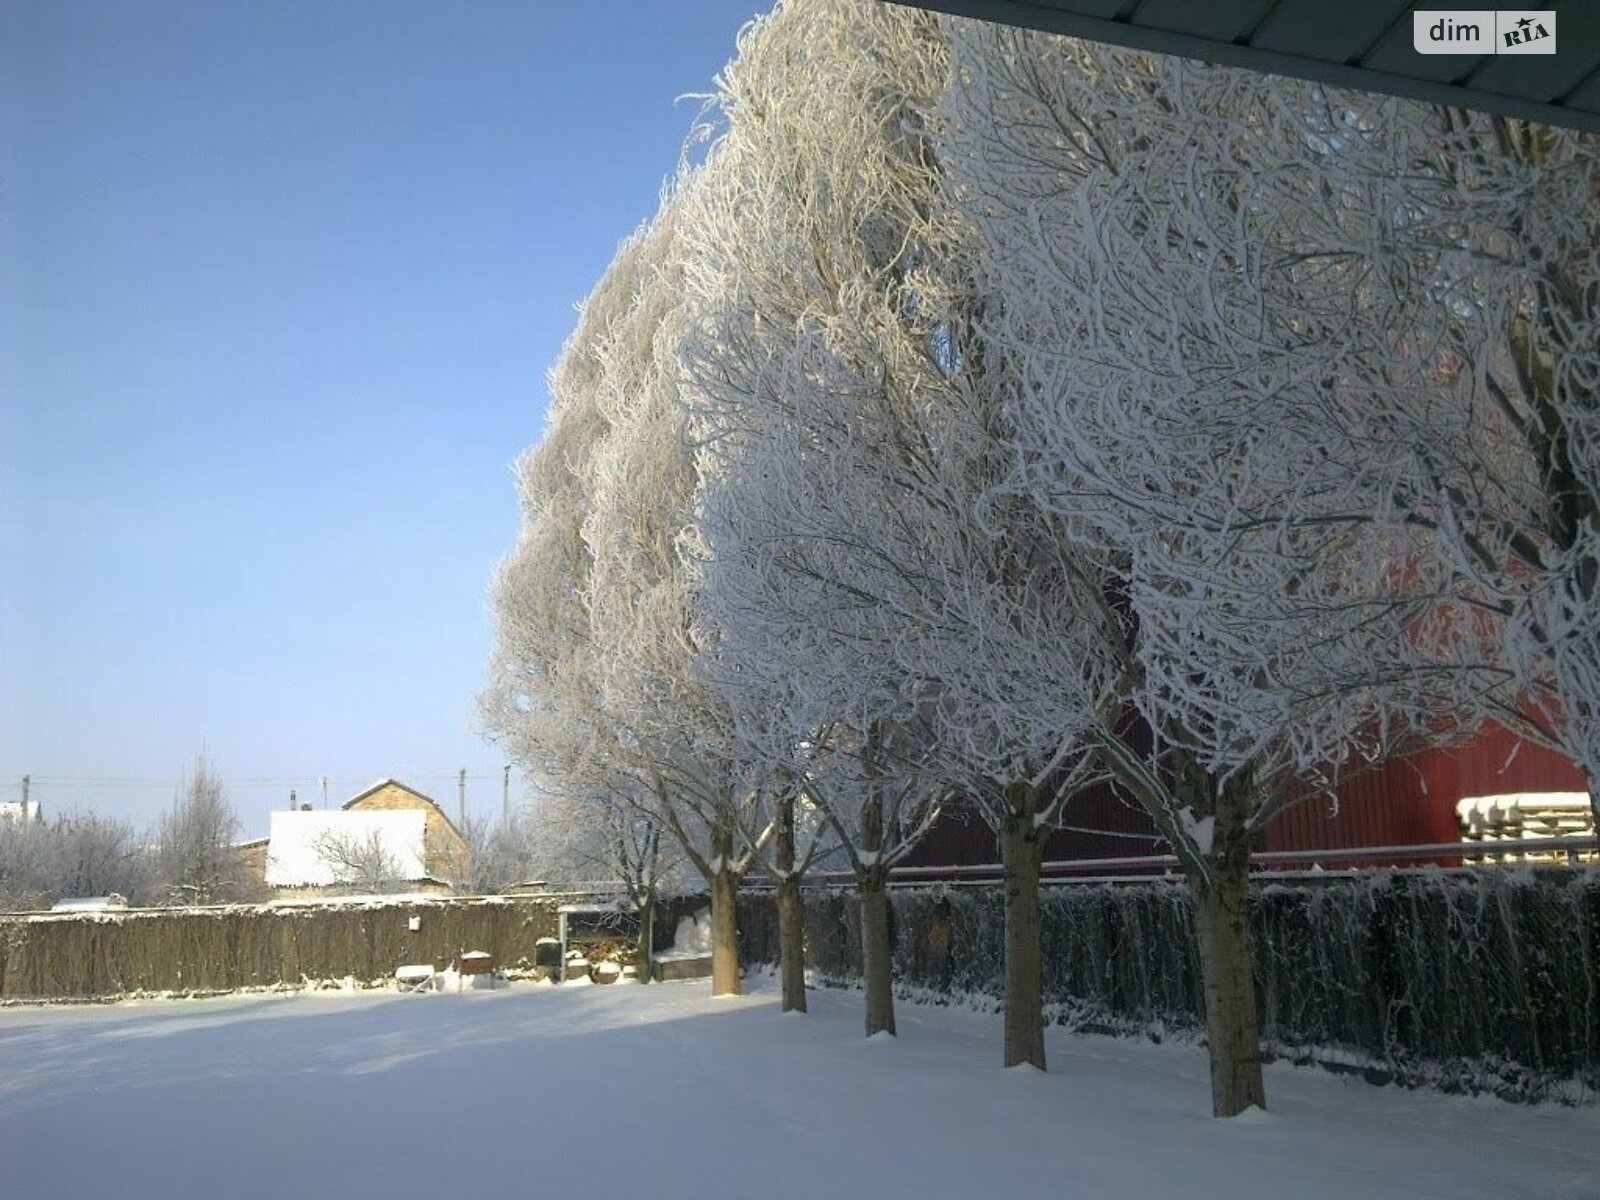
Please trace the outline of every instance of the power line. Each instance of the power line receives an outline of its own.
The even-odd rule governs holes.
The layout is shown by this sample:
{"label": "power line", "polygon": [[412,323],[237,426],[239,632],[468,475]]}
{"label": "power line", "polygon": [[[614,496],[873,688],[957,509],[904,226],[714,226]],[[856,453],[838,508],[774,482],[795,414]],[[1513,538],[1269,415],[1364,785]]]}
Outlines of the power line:
{"label": "power line", "polygon": [[[34,786],[63,787],[135,787],[144,788],[185,786],[188,778],[71,776],[51,776],[31,775]],[[332,777],[312,772],[300,775],[273,777],[216,777],[224,786],[243,787],[289,786],[321,781],[324,777],[331,786],[364,786],[379,781],[369,776]],[[408,772],[403,776],[385,776],[403,783],[409,781],[457,781],[463,777],[458,768],[423,772]],[[487,782],[501,780],[501,773],[469,774],[464,776],[468,781]],[[20,779],[20,775],[0,778],[8,782]]]}

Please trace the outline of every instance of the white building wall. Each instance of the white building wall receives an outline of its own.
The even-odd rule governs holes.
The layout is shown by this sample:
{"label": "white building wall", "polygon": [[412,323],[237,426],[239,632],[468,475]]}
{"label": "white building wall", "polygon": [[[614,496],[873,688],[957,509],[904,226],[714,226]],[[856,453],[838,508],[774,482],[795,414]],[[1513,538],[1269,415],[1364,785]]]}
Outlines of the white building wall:
{"label": "white building wall", "polygon": [[398,879],[410,881],[425,878],[425,812],[415,811],[278,811],[270,814],[265,881],[271,887],[306,887],[333,886],[344,882],[320,849],[329,837],[362,844],[375,835],[399,869]]}

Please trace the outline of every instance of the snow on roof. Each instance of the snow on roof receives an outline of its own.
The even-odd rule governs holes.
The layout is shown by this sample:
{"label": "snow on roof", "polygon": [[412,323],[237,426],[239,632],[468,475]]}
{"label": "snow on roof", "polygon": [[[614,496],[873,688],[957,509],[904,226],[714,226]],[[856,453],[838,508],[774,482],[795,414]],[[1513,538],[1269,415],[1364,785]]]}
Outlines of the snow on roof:
{"label": "snow on roof", "polygon": [[559,905],[556,912],[564,914],[596,914],[622,912],[632,912],[636,906],[625,896],[610,900]]}
{"label": "snow on roof", "polygon": [[264,906],[273,910],[288,909],[325,909],[418,907],[446,903],[461,903],[461,898],[438,892],[378,892],[309,896],[275,897]]}
{"label": "snow on roof", "polygon": [[105,896],[64,898],[54,903],[51,912],[95,912],[128,909],[127,900],[119,894],[113,893]]}
{"label": "snow on roof", "polygon": [[334,839],[347,845],[363,845],[375,839],[394,864],[395,879],[411,881],[426,878],[425,855],[426,813],[422,810],[366,811],[278,811],[271,813],[265,879],[269,886],[330,886],[349,881],[349,871],[341,872],[325,850]]}

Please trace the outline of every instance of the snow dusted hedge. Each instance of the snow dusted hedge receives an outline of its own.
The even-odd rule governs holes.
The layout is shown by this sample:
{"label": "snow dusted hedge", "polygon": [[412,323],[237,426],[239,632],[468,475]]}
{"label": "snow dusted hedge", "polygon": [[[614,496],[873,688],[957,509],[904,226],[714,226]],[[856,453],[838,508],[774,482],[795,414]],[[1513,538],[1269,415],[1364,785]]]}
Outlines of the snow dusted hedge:
{"label": "snow dusted hedge", "polygon": [[[1495,1093],[1512,1099],[1594,1099],[1600,1091],[1600,871],[1509,870],[1476,872],[1390,872],[1267,881],[1255,889],[1254,919],[1263,1038],[1270,1053],[1360,1072],[1375,1080]],[[1044,990],[1048,1013],[1076,1028],[1159,1037],[1175,1032],[1197,1034],[1202,1027],[1199,966],[1190,933],[1190,901],[1180,882],[1075,883],[1046,889],[1043,898]],[[927,888],[893,892],[895,973],[902,994],[941,1001],[993,1004],[1002,991],[1002,908],[999,888]],[[860,978],[860,936],[853,894],[829,890],[806,894],[809,963],[824,983],[853,985]],[[773,963],[777,957],[775,902],[759,892],[742,899],[741,928],[748,961]]]}
{"label": "snow dusted hedge", "polygon": [[[1271,880],[1256,888],[1254,909],[1263,1036],[1270,1051],[1298,1060],[1363,1071],[1370,1078],[1494,1093],[1514,1099],[1594,1099],[1600,1092],[1600,871],[1394,872]],[[307,980],[387,981],[401,963],[444,963],[460,949],[485,949],[507,966],[533,958],[536,939],[555,933],[556,916],[549,902],[449,899],[32,916],[0,919],[0,998],[56,999],[300,985]],[[1044,990],[1049,1013],[1075,1028],[1158,1037],[1200,1030],[1200,990],[1186,889],[1176,882],[1073,884],[1046,888],[1043,898]],[[895,973],[901,993],[927,1000],[993,1005],[1001,990],[1002,918],[999,888],[928,888],[892,892]],[[824,983],[851,985],[860,980],[860,928],[853,894],[830,890],[806,893],[809,962]],[[777,962],[775,899],[757,891],[740,897],[741,938],[747,963]],[[669,941],[676,917],[706,903],[687,896],[666,904],[657,924],[658,949]]]}
{"label": "snow dusted hedge", "polygon": [[[557,932],[554,902],[533,900],[386,898],[356,903],[143,910],[85,914],[50,914],[0,919],[0,999],[76,999],[163,992],[186,993],[302,985],[308,981],[353,979],[363,985],[391,980],[398,966],[427,962],[442,968],[461,950],[487,950],[503,966],[531,965],[537,939]],[[420,929],[409,930],[411,916],[420,917]]]}

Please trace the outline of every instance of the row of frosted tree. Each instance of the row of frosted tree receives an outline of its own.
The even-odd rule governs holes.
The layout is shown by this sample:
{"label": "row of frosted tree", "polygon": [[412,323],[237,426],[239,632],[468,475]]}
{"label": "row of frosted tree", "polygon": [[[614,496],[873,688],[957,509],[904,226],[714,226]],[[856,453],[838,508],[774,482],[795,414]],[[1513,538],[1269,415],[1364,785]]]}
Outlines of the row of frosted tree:
{"label": "row of frosted tree", "polygon": [[1492,718],[1600,772],[1600,406],[1600,145],[1589,135],[943,17],[865,0],[791,0],[745,29],[656,215],[620,246],[552,371],[549,428],[519,466],[523,530],[493,589],[498,639],[483,711],[512,757],[576,812],[636,847],[630,885],[649,896],[649,839],[671,839],[712,895],[716,992],[738,990],[733,897],[747,872],[766,872],[779,892],[785,1007],[804,1007],[800,880],[824,853],[860,888],[868,1033],[894,1029],[886,888],[890,872],[955,796],[996,832],[1005,870],[1005,1062],[1045,1066],[1037,905],[1042,844],[1083,788],[1106,785],[1151,816],[1192,888],[1216,1114],[1264,1103],[1246,912],[1250,844],[1280,808],[1404,747],[1466,736]]}

